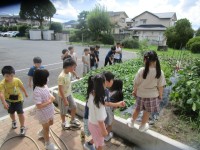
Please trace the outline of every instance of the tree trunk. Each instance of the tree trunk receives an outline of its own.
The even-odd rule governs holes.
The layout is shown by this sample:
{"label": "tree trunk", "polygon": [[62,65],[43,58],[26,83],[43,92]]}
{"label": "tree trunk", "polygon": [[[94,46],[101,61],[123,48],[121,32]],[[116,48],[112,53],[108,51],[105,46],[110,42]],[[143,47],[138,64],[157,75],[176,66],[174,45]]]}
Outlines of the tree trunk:
{"label": "tree trunk", "polygon": [[43,28],[42,22],[44,21],[40,20],[39,19],[40,25],[40,27],[39,27],[41,30],[41,40],[43,40],[42,28]]}

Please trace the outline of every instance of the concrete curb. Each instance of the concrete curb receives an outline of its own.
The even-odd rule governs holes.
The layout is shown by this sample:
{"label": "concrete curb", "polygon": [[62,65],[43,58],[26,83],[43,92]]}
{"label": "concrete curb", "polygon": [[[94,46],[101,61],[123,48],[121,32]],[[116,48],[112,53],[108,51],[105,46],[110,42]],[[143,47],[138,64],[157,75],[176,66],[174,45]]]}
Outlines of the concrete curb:
{"label": "concrete curb", "polygon": [[[126,120],[122,118],[115,116],[115,121],[113,127],[113,132],[119,136],[120,137],[126,140],[136,144],[136,145],[145,150],[189,150],[196,150],[196,149],[177,141],[163,135],[151,130],[147,130],[149,131],[143,133],[139,132],[139,125],[137,125],[136,123],[135,128],[129,128],[126,123]],[[83,102],[77,99],[75,99],[75,100],[77,104],[77,114],[82,117],[83,117],[84,113],[85,102]],[[58,99],[58,90],[57,92],[58,87],[56,86],[51,88],[50,89],[51,93],[55,96],[56,99]]]}

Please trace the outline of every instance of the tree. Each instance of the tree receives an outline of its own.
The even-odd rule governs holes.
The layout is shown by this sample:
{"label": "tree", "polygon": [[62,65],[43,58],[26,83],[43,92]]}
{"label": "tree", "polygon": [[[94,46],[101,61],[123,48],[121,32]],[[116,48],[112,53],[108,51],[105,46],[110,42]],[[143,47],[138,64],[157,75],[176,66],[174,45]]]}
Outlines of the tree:
{"label": "tree", "polygon": [[40,22],[40,28],[42,28],[42,22],[46,19],[52,18],[55,13],[56,13],[56,9],[50,0],[22,0],[19,14],[22,19],[25,19],[36,20]]}
{"label": "tree", "polygon": [[105,33],[109,31],[111,27],[111,23],[109,17],[109,16],[105,7],[99,5],[95,5],[97,6],[90,12],[89,13],[87,16],[87,21],[88,27],[93,34],[94,34],[95,40],[99,40],[99,38],[102,32],[106,32]]}
{"label": "tree", "polygon": [[196,36],[200,36],[200,28],[198,28],[198,30],[196,32]]}
{"label": "tree", "polygon": [[77,26],[78,29],[87,29],[88,28],[87,23],[87,19],[86,21],[87,15],[90,13],[87,11],[82,11],[78,16],[78,20],[79,24]]}
{"label": "tree", "polygon": [[57,22],[53,22],[50,26],[49,30],[50,28],[50,30],[54,30],[55,33],[59,33],[62,32],[63,28],[61,24],[62,23]]}
{"label": "tree", "polygon": [[165,32],[165,34],[167,38],[167,45],[170,47],[176,48],[178,49],[186,46],[186,44],[189,40],[190,39],[193,37],[194,32],[191,26],[191,24],[188,19],[184,18],[186,19],[181,19],[177,21],[176,25],[173,27],[169,27]]}

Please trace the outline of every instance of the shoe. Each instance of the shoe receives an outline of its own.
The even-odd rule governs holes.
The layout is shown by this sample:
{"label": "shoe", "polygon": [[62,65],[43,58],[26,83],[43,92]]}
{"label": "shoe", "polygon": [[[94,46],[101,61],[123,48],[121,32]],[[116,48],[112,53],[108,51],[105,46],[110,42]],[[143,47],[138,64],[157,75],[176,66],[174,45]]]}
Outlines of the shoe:
{"label": "shoe", "polygon": [[21,136],[25,135],[26,131],[26,129],[23,125],[20,129],[20,135],[23,135]]}
{"label": "shoe", "polygon": [[70,129],[70,125],[69,122],[65,121],[67,122],[61,124],[63,130],[67,130]]}
{"label": "shoe", "polygon": [[135,122],[132,118],[128,118],[127,120],[127,124],[130,128],[134,128],[134,122]]}
{"label": "shoe", "polygon": [[[44,138],[44,132],[42,128],[39,132],[38,130],[37,136],[38,134],[38,139],[43,138]],[[50,137],[51,137],[50,133],[49,136]]]}
{"label": "shoe", "polygon": [[103,139],[107,142],[112,138],[113,138],[113,133],[111,132]]}
{"label": "shoe", "polygon": [[149,128],[149,124],[147,123],[144,125],[140,125],[139,130],[140,132],[144,132],[148,130]]}
{"label": "shoe", "polygon": [[45,149],[48,150],[58,150],[58,148],[55,144],[51,143],[47,145],[45,145]]}
{"label": "shoe", "polygon": [[12,121],[12,129],[16,129],[17,127],[17,122],[16,121]]}
{"label": "shoe", "polygon": [[80,123],[78,119],[75,119],[70,121],[70,125],[74,127],[79,127],[80,125]]}
{"label": "shoe", "polygon": [[86,142],[86,144],[85,142],[83,146],[85,150],[96,150],[93,144],[90,145],[89,142]]}

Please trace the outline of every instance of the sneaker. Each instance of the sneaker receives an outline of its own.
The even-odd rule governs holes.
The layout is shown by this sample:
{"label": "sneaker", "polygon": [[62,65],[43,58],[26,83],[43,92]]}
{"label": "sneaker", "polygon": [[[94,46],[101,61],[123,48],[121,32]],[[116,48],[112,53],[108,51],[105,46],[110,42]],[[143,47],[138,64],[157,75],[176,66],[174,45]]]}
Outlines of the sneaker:
{"label": "sneaker", "polygon": [[80,121],[77,119],[72,120],[70,122],[71,126],[78,127],[80,126]]}
{"label": "sneaker", "polygon": [[89,144],[89,142],[85,142],[87,143],[83,143],[85,144],[83,145],[85,150],[96,150],[93,144]]}
{"label": "sneaker", "polygon": [[25,135],[26,131],[26,129],[23,125],[20,129],[20,135]]}
{"label": "sneaker", "polygon": [[127,120],[127,124],[130,128],[134,128],[134,122],[135,122],[132,118],[128,118]]}
{"label": "sneaker", "polygon": [[144,132],[148,130],[149,128],[149,124],[147,123],[144,125],[140,125],[139,130],[140,132]]}
{"label": "sneaker", "polygon": [[113,138],[113,133],[111,132],[103,139],[107,142],[112,138]]}
{"label": "sneaker", "polygon": [[[44,138],[44,132],[42,128],[39,132],[38,130],[37,136],[38,134],[38,139],[43,138]],[[49,132],[49,137],[51,137],[50,133]]]}
{"label": "sneaker", "polygon": [[45,149],[48,150],[58,150],[58,148],[55,144],[51,143],[47,145],[45,145]]}
{"label": "sneaker", "polygon": [[69,122],[65,121],[67,122],[61,124],[63,130],[67,130],[70,129],[70,125]]}
{"label": "sneaker", "polygon": [[12,129],[16,129],[17,127],[17,122],[16,121],[12,121]]}

